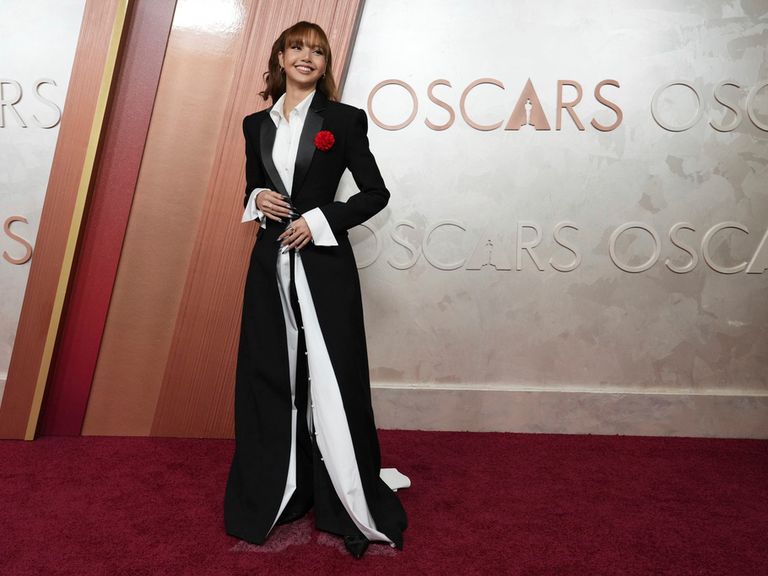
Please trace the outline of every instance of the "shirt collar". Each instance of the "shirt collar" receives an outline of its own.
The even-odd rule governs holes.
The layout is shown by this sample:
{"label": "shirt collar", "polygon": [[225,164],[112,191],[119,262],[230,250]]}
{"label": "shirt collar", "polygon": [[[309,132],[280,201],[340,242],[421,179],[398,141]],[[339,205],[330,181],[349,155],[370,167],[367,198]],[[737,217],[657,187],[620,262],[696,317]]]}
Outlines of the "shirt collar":
{"label": "shirt collar", "polygon": [[[305,120],[309,106],[316,92],[312,91],[307,97],[298,104],[290,113],[292,117],[297,116],[302,122]],[[280,119],[285,120],[283,112],[284,102],[286,94],[284,92],[270,110],[270,115],[276,126],[279,125]]]}

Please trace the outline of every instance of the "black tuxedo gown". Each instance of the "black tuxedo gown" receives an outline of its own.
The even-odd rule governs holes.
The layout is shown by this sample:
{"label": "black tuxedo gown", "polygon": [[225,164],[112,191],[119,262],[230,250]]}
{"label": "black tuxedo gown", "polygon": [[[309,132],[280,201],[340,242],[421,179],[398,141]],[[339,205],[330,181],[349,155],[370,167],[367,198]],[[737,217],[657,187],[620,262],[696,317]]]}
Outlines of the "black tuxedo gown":
{"label": "black tuxedo gown", "polygon": [[[366,114],[360,109],[328,100],[317,90],[310,105],[299,142],[291,199],[299,214],[319,206],[337,239],[338,246],[324,247],[308,244],[301,252],[301,258],[325,345],[337,380],[346,419],[367,504],[378,531],[386,535],[398,548],[402,548],[402,534],[407,525],[406,515],[396,495],[380,478],[380,453],[372,407],[362,305],[357,269],[347,231],[382,210],[390,197],[368,144]],[[226,486],[224,508],[226,532],[247,541],[261,544],[267,537],[280,507],[288,475],[292,428],[292,405],[285,323],[278,289],[276,265],[280,244],[275,240],[286,226],[268,219],[266,228],[260,230],[252,252],[245,286],[235,388],[235,450]],[[307,369],[300,340],[296,382],[296,404],[299,409],[297,447],[297,487],[282,517],[302,512],[314,505],[317,528],[341,535],[360,534],[337,496],[320,454],[301,412],[306,410]],[[276,128],[265,110],[245,117],[243,126],[246,148],[245,203],[254,188],[267,188],[287,194],[271,158]],[[348,167],[360,191],[345,202],[333,201],[341,177]],[[314,137],[321,130],[331,131],[336,141],[327,152],[315,148]]]}

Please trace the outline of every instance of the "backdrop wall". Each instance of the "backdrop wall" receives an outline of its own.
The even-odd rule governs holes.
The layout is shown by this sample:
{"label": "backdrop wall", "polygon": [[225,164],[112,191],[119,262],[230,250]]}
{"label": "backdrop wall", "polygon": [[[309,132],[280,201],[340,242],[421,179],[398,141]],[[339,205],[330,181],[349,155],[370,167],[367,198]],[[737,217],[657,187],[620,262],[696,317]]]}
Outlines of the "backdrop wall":
{"label": "backdrop wall", "polygon": [[[352,233],[363,287],[377,422],[380,427],[541,432],[768,437],[768,263],[766,177],[768,131],[767,8],[756,2],[679,1],[590,2],[588,9],[549,0],[535,2],[325,1],[185,0],[156,4],[132,1],[83,240],[51,376],[56,393],[48,395],[49,433],[70,433],[231,437],[234,370],[243,281],[255,227],[239,224],[243,187],[242,116],[268,104],[258,97],[268,51],[277,33],[300,18],[318,21],[329,32],[345,101],[368,110],[370,142],[393,195],[387,210]],[[132,166],[120,168],[120,125],[135,113],[142,123],[127,131]],[[97,278],[100,233],[120,252]],[[123,226],[110,226],[110,189],[120,197]],[[163,13],[153,32],[143,18],[154,9]],[[108,184],[121,169],[128,188]],[[97,321],[77,322],[84,305]],[[355,192],[346,179],[340,196]],[[65,404],[78,387],[77,406]],[[98,283],[99,299],[87,297]],[[127,96],[140,87],[141,100]]]}
{"label": "backdrop wall", "polygon": [[553,1],[460,3],[366,1],[343,100],[369,110],[372,144],[393,194],[388,209],[357,234],[374,377],[381,423],[389,426],[575,432],[765,435],[768,382],[768,194],[768,69],[766,65],[768,5],[754,2],[591,2],[586,5]]}

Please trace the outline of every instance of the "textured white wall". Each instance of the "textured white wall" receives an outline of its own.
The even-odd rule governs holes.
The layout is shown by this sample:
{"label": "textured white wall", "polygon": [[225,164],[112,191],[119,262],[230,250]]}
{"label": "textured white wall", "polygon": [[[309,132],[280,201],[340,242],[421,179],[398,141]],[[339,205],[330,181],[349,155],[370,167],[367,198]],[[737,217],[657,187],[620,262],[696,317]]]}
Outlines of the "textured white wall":
{"label": "textured white wall", "polygon": [[[11,216],[21,216],[28,221],[11,224],[10,230],[34,246],[58,132],[58,122],[64,103],[82,17],[85,0],[1,0],[0,5],[0,80],[3,92],[0,109],[3,116],[0,122],[0,219],[3,223]],[[1,399],[19,317],[30,264],[13,264],[1,256],[4,251],[13,260],[25,256],[25,247],[0,229],[0,385]],[[42,80],[46,81],[36,90],[36,85]]]}
{"label": "textured white wall", "polygon": [[[393,195],[389,207],[368,224],[373,231],[359,228],[354,234],[361,269],[373,381],[387,392],[387,408],[378,412],[380,424],[418,427],[657,433],[729,433],[708,421],[689,428],[670,428],[667,417],[641,430],[632,423],[668,403],[703,396],[757,399],[759,419],[768,416],[768,279],[768,247],[758,250],[768,225],[768,86],[751,96],[751,118],[744,110],[750,91],[768,82],[768,3],[748,0],[742,2],[629,0],[570,3],[553,0],[467,2],[367,0],[344,92],[344,101],[366,109],[369,94],[380,81],[399,78],[415,90],[419,109],[409,126],[392,132],[369,123],[371,145]],[[492,415],[478,403],[472,416],[455,398],[430,404],[429,424],[412,400],[419,391],[575,393],[586,403],[599,394],[642,394],[649,402],[628,415],[600,413],[600,406],[568,425],[570,409],[563,404],[512,416],[496,402]],[[526,82],[530,77],[552,130],[475,130],[461,117],[461,91],[484,76],[505,86],[480,85],[466,97],[466,111],[475,123],[507,121]],[[662,128],[652,115],[651,103],[658,88],[680,79],[700,93],[701,118],[691,129],[675,132]],[[646,271],[630,273],[611,260],[611,236],[621,225],[637,221],[658,235],[658,261]],[[695,96],[687,86],[671,86],[657,98],[659,122],[680,127],[698,110]],[[639,267],[654,255],[654,240],[649,232],[632,228],[615,240],[614,257],[624,268]],[[376,94],[371,108],[384,124],[404,122],[413,108],[411,98],[403,88],[389,85]],[[564,111],[561,130],[555,130],[559,80],[578,80],[585,93],[575,109],[586,130],[580,131]],[[614,131],[597,131],[589,121],[610,125],[617,116],[593,97],[594,87],[604,79],[618,80],[620,87],[605,86],[601,94],[621,108],[624,120]],[[438,86],[433,93],[455,111],[455,123],[440,132],[427,127],[424,120],[443,125],[450,115],[427,97],[427,87],[436,79],[447,79],[453,87]],[[694,230],[680,229],[678,239],[696,253],[697,265],[687,272],[672,272],[691,264],[691,256],[671,242],[670,229],[685,221]],[[739,111],[740,123],[733,131],[719,131],[735,121],[734,114],[715,100],[713,90],[725,80],[738,84],[717,89]],[[580,255],[580,263],[570,272],[556,270],[573,262],[574,254],[554,241],[554,229],[564,222],[579,228],[562,230],[561,239]],[[538,227],[542,241],[533,251],[543,270],[518,245],[534,238]],[[729,221],[749,230],[724,229],[705,242],[707,231]],[[747,266],[758,251],[751,272],[723,273],[730,267]],[[566,86],[563,99],[570,100],[576,92]],[[440,222],[425,248],[423,238]],[[693,414],[671,413],[668,418],[690,418]]]}

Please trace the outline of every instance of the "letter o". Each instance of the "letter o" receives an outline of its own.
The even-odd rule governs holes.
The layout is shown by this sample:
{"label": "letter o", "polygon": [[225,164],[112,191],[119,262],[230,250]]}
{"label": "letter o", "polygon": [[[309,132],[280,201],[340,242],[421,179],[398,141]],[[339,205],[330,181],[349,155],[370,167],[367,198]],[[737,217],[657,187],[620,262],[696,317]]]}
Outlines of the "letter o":
{"label": "letter o", "polygon": [[[703,114],[703,110],[701,104],[701,96],[696,88],[682,80],[676,80],[663,85],[657,89],[652,98],[651,105],[651,112],[654,119],[659,126],[671,132],[680,132],[688,130],[698,122]],[[662,93],[668,88],[677,85],[684,86],[690,89],[696,97],[697,103],[697,109],[695,114],[688,122],[681,126],[673,126],[662,120],[657,108],[658,104],[658,100]]]}
{"label": "letter o", "polygon": [[357,268],[362,269],[370,266],[377,260],[380,255],[381,251],[381,242],[378,235],[371,227],[366,224],[360,224],[359,226],[368,230],[374,238],[376,245],[375,251],[373,257],[367,261],[357,263]]}
{"label": "letter o", "polygon": [[[610,256],[614,264],[621,269],[627,272],[634,273],[642,272],[652,267],[658,260],[660,256],[660,238],[654,229],[641,222],[628,222],[618,227],[611,235],[609,245],[609,250]],[[649,233],[653,239],[654,243],[654,251],[652,256],[644,263],[640,265],[634,266],[620,262],[617,257],[615,251],[615,244],[621,234],[630,229],[642,229]]]}
{"label": "letter o", "polygon": [[[370,93],[367,102],[367,106],[368,114],[376,125],[383,129],[392,131],[399,130],[406,127],[412,122],[416,115],[418,110],[418,99],[416,93],[410,85],[403,81],[395,79],[388,79],[377,84]],[[382,88],[389,85],[397,85],[405,88],[412,98],[413,106],[410,116],[402,123],[394,125],[389,125],[380,121],[373,111],[372,104],[375,94]]]}

